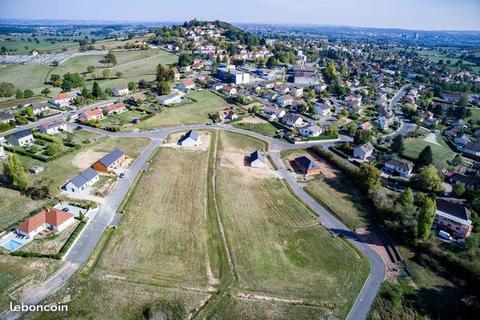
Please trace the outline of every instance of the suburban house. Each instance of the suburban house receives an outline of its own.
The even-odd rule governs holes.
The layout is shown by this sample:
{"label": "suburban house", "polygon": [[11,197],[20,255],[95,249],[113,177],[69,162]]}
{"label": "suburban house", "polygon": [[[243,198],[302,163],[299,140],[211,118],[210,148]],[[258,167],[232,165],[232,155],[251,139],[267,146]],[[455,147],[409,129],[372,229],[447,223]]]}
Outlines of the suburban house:
{"label": "suburban house", "polygon": [[303,123],[303,119],[299,115],[288,113],[282,119],[283,123],[291,127],[300,127]]}
{"label": "suburban house", "polygon": [[480,143],[476,142],[470,142],[466,144],[462,151],[469,154],[473,155],[477,157],[480,157]]}
{"label": "suburban house", "polygon": [[220,121],[230,120],[234,120],[238,119],[238,117],[233,110],[227,108],[227,109],[220,110],[218,113]]}
{"label": "suburban house", "polygon": [[274,90],[280,94],[284,95],[288,93],[290,91],[289,87],[288,87],[284,85],[277,85],[279,86],[275,86]]}
{"label": "suburban house", "polygon": [[315,103],[314,107],[317,115],[322,116],[329,116],[332,114],[331,109],[331,105],[328,103],[316,102],[318,103]]}
{"label": "suburban house", "polygon": [[383,130],[387,129],[393,124],[394,120],[393,118],[389,118],[381,116],[376,121],[375,119],[375,124],[377,124],[379,128],[383,129]]}
{"label": "suburban house", "polygon": [[47,104],[43,103],[34,103],[30,105],[30,109],[31,108],[34,115],[37,115],[43,112],[45,112],[49,110],[49,108]]}
{"label": "suburban house", "polygon": [[299,132],[302,136],[309,137],[316,137],[320,136],[323,132],[323,128],[322,128],[317,125],[313,124],[314,125],[309,125],[302,127],[299,128]]}
{"label": "suburban house", "polygon": [[319,174],[321,171],[319,166],[306,156],[302,156],[295,159],[295,162],[299,170],[303,173],[308,176],[309,175]]}
{"label": "suburban house", "polygon": [[10,123],[11,121],[15,121],[15,118],[11,113],[7,112],[0,112],[0,123]]}
{"label": "suburban house", "polygon": [[168,95],[159,96],[157,99],[161,105],[170,105],[181,102],[181,100],[184,95],[183,93],[179,92],[174,92]]}
{"label": "suburban house", "polygon": [[125,161],[126,157],[125,153],[119,149],[117,148],[111,152],[106,155],[92,165],[92,166],[96,171],[103,172],[110,172],[115,169],[119,166]]}
{"label": "suburban house", "polygon": [[15,132],[7,137],[7,140],[9,144],[16,146],[21,146],[19,147],[27,146],[33,143],[34,139],[32,132],[28,129],[27,129]]}
{"label": "suburban house", "polygon": [[53,97],[49,100],[50,103],[59,107],[66,107],[70,105],[78,95],[79,94],[75,91],[73,92],[68,92],[60,93]]}
{"label": "suburban house", "polygon": [[291,95],[287,94],[280,96],[277,100],[277,102],[280,106],[285,107],[291,105],[293,102],[293,97]]}
{"label": "suburban house", "polygon": [[369,142],[366,143],[353,149],[353,156],[358,159],[365,160],[366,160],[372,156],[374,149],[373,145]]}
{"label": "suburban house", "polygon": [[385,163],[384,168],[383,166],[383,171],[389,174],[398,173],[401,177],[408,178],[409,178],[412,172],[413,166],[409,163],[405,161],[396,159],[392,159]]}
{"label": "suburban house", "polygon": [[129,89],[127,85],[121,85],[117,86],[114,86],[112,90],[114,96],[125,96],[129,94]]}
{"label": "suburban house", "polygon": [[193,147],[198,146],[199,142],[199,134],[198,132],[194,130],[191,130],[186,133],[186,134],[182,136],[178,142],[179,145],[189,147]]}
{"label": "suburban house", "polygon": [[461,201],[447,198],[436,198],[436,213],[434,221],[434,228],[448,232],[451,235],[456,238],[465,238],[471,235],[473,227],[472,221],[470,219],[470,212]]}
{"label": "suburban house", "polygon": [[128,111],[124,103],[120,102],[117,103],[111,104],[105,107],[104,106],[103,113],[107,115],[118,114]]}
{"label": "suburban house", "polygon": [[225,85],[219,90],[224,94],[225,94],[229,96],[233,96],[237,94],[237,89],[234,87],[229,85]]}
{"label": "suburban house", "polygon": [[266,91],[263,95],[264,98],[267,99],[272,102],[276,100],[277,99],[279,95],[275,92],[271,91]]}
{"label": "suburban house", "polygon": [[460,133],[456,135],[454,139],[454,143],[459,146],[464,146],[469,142],[470,138],[467,134]]}
{"label": "suburban house", "polygon": [[345,98],[345,102],[350,110],[353,111],[358,111],[359,107],[360,109],[362,105],[362,97],[360,96],[350,95]]}
{"label": "suburban house", "polygon": [[41,125],[37,128],[40,132],[51,135],[56,134],[62,131],[66,131],[67,130],[67,126],[66,122],[62,119],[56,119],[58,120],[53,120]]}
{"label": "suburban house", "polygon": [[136,102],[142,102],[146,100],[146,95],[144,93],[140,92],[136,93],[135,93],[131,95],[130,94],[129,100]]}
{"label": "suburban house", "polygon": [[99,178],[98,174],[93,168],[89,167],[83,171],[70,180],[65,183],[61,188],[63,190],[67,192],[78,193],[83,191],[94,184]]}
{"label": "suburban house", "polygon": [[16,232],[28,238],[32,238],[40,232],[47,230],[51,230],[55,233],[60,233],[68,227],[74,222],[74,216],[67,212],[53,208],[48,208],[43,210],[31,217],[27,219],[15,228]]}
{"label": "suburban house", "polygon": [[195,84],[193,80],[189,78],[181,82],[177,85],[177,88],[184,91],[190,90],[195,88]]}
{"label": "suburban house", "polygon": [[260,167],[266,167],[266,165],[265,160],[263,155],[260,151],[256,150],[250,156],[250,166],[259,168]]}
{"label": "suburban house", "polygon": [[294,87],[296,88],[292,88],[291,93],[292,94],[296,97],[302,97],[303,95],[303,90],[304,92],[303,88],[299,87]]}
{"label": "suburban house", "polygon": [[87,110],[83,111],[79,116],[79,120],[83,122],[93,120],[100,120],[104,118],[104,115],[102,109],[100,109],[96,108],[98,109]]}
{"label": "suburban house", "polygon": [[452,184],[459,183],[463,183],[466,187],[471,188],[475,188],[479,186],[480,186],[480,176],[468,175],[466,175],[454,172],[447,172],[445,175],[448,182]]}
{"label": "suburban house", "polygon": [[363,123],[358,126],[359,131],[360,130],[367,131],[371,131],[373,129],[373,125],[368,121],[367,121]]}
{"label": "suburban house", "polygon": [[262,112],[266,115],[269,116],[270,120],[280,119],[285,116],[286,113],[285,110],[281,109],[281,108],[265,106],[265,107],[262,108]]}

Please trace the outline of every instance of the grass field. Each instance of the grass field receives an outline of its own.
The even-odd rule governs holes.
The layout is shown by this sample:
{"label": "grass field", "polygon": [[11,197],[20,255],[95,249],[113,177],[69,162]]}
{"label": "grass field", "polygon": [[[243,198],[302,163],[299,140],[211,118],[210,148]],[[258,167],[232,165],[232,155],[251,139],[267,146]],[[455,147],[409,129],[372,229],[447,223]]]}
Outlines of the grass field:
{"label": "grass field", "polygon": [[467,119],[471,120],[470,119],[474,121],[480,121],[480,108],[470,108],[471,114],[471,116]]}
{"label": "grass field", "polygon": [[[120,227],[111,238],[97,266],[107,273],[111,272],[147,283],[166,285],[207,287],[207,279],[205,263],[207,255],[205,228],[205,184],[207,151],[188,151],[160,148],[150,168],[137,185],[125,208],[125,213]],[[195,164],[195,174],[192,174],[192,164]]]}
{"label": "grass field", "polygon": [[64,48],[69,49],[74,48],[78,48],[79,46],[78,42],[71,41],[71,39],[68,41],[61,41],[66,39],[61,37],[56,37],[59,41],[49,41],[44,37],[38,37],[39,43],[37,43],[34,41],[28,41],[28,36],[24,36],[22,41],[22,38],[17,39],[13,39],[9,41],[0,42],[2,47],[5,47],[9,52],[9,54],[16,55],[26,55],[30,54],[32,50],[38,50],[42,52],[61,52]]}
{"label": "grass field", "polygon": [[446,161],[454,157],[455,153],[451,150],[444,140],[439,134],[436,138],[438,143],[439,144],[434,144],[426,141],[422,138],[414,139],[410,138],[405,141],[405,148],[404,155],[412,159],[416,159],[422,150],[427,146],[431,146],[434,161],[434,165],[435,164],[441,167],[446,167]]}
{"label": "grass field", "polygon": [[194,91],[187,94],[187,97],[196,100],[196,102],[175,107],[166,108],[161,112],[153,117],[148,119],[138,126],[139,128],[146,129],[154,127],[163,127],[184,124],[183,125],[205,123],[208,121],[208,114],[231,106],[217,95],[208,91]]}
{"label": "grass field", "polygon": [[[367,276],[369,267],[367,259],[361,258],[347,245],[342,241],[336,240],[320,225],[312,212],[296,199],[280,181],[272,178],[266,179],[255,179],[227,166],[218,165],[217,170],[217,184],[219,209],[224,220],[225,232],[233,253],[239,280],[237,290],[252,292],[260,292],[278,297],[304,299],[329,303],[333,303],[334,307],[331,313],[344,318]],[[222,157],[228,158],[233,149],[242,152],[258,148],[259,144],[242,142],[243,148],[236,147],[237,141],[243,140],[242,136],[221,132],[220,137],[219,152]],[[356,266],[354,272],[352,265]]]}
{"label": "grass field", "polygon": [[[61,261],[49,259],[25,258],[17,257],[6,255],[0,255],[0,313],[8,308],[10,301],[9,294],[10,294],[30,281],[42,281],[55,271],[61,264]],[[13,294],[14,298],[18,295]]]}
{"label": "grass field", "polygon": [[[45,65],[7,65],[0,68],[0,82],[10,82],[16,87],[22,89],[32,89],[35,93],[39,94],[41,90],[47,86],[44,83],[48,73],[62,75],[68,72],[73,73],[86,73],[87,67],[91,65],[96,67],[97,80],[102,89],[120,84],[126,84],[131,81],[137,82],[142,79],[154,80],[156,67],[160,63],[165,65],[176,63],[178,58],[176,55],[164,51],[160,49],[147,49],[149,50],[115,52],[118,64],[112,67],[103,66],[100,62],[102,55],[74,57],[63,64],[55,68]],[[113,76],[118,72],[123,72],[122,78],[101,79],[103,70],[109,68],[112,72]],[[85,86],[91,88],[93,81],[89,75],[85,75]],[[53,93],[59,91],[58,88],[51,88]]]}
{"label": "grass field", "polygon": [[315,198],[319,202],[325,206],[341,220],[351,229],[362,228],[366,227],[367,222],[366,217],[368,214],[368,210],[363,204],[367,200],[359,193],[358,188],[354,183],[347,178],[339,171],[335,171],[336,177],[332,178],[328,178],[322,175],[316,177],[308,182],[305,187],[305,191]]}
{"label": "grass field", "polygon": [[276,127],[269,123],[246,123],[238,122],[234,124],[235,127],[259,133],[268,136],[274,136],[277,130],[278,130]]}

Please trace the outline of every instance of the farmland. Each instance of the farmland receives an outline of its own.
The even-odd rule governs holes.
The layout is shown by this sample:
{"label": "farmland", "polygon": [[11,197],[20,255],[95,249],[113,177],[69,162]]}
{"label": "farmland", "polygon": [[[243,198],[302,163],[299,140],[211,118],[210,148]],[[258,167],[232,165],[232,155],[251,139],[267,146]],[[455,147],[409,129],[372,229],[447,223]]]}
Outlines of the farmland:
{"label": "farmland", "polygon": [[154,127],[163,127],[183,124],[185,125],[189,124],[206,123],[208,120],[208,115],[209,113],[218,111],[229,106],[222,98],[208,91],[200,91],[188,93],[186,97],[195,100],[195,102],[183,105],[170,107],[165,107],[163,111],[142,123],[139,127],[143,129],[146,129]]}

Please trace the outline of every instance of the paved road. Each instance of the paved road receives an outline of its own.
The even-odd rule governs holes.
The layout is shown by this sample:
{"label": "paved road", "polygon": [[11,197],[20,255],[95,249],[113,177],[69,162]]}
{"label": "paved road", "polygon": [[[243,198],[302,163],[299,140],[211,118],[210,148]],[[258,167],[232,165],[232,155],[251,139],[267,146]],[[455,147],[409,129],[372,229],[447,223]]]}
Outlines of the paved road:
{"label": "paved road", "polygon": [[[337,234],[342,234],[369,259],[371,266],[370,274],[354,304],[347,319],[365,319],[381,284],[385,278],[386,270],[382,260],[367,244],[360,241],[356,235],[305,192],[286,168],[280,157],[280,151],[293,148],[301,148],[313,145],[323,144],[320,142],[301,145],[294,145],[253,132],[240,129],[225,125],[190,125],[167,128],[144,132],[120,133],[109,132],[98,129],[88,127],[84,129],[111,136],[122,137],[146,137],[151,139],[152,141],[128,169],[125,178],[118,181],[95,216],[87,225],[64,259],[66,263],[62,268],[44,283],[33,291],[32,295],[23,302],[30,304],[39,303],[66,283],[80,268],[88,260],[105,229],[113,219],[117,209],[123,200],[137,175],[148,166],[147,161],[169,133],[194,129],[221,129],[248,135],[262,140],[268,143],[268,149],[282,177],[286,179],[295,194],[316,212],[324,226]],[[1,315],[0,319],[17,319],[23,315],[19,313],[9,312]],[[331,144],[331,142],[322,142],[326,144]]]}

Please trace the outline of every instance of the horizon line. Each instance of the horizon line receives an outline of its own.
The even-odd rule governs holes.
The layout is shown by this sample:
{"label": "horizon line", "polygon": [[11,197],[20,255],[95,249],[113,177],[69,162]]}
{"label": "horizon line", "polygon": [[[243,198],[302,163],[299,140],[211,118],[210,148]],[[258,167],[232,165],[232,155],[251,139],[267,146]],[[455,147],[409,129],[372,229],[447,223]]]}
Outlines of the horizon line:
{"label": "horizon line", "polygon": [[68,19],[46,18],[0,18],[0,21],[35,21],[68,22],[101,23],[105,24],[122,23],[130,24],[139,23],[177,23],[182,24],[186,22],[194,20],[210,22],[219,21],[229,23],[233,25],[243,24],[256,25],[297,26],[328,27],[341,27],[350,28],[367,29],[390,30],[394,30],[416,32],[451,32],[480,33],[480,30],[464,29],[460,30],[448,29],[413,29],[398,27],[383,27],[361,26],[357,25],[327,24],[305,23],[281,22],[231,22],[219,19],[210,20],[206,20],[193,18],[188,20],[180,21],[173,20],[169,21],[167,20],[163,21],[157,20],[132,20],[124,19],[114,20]]}

